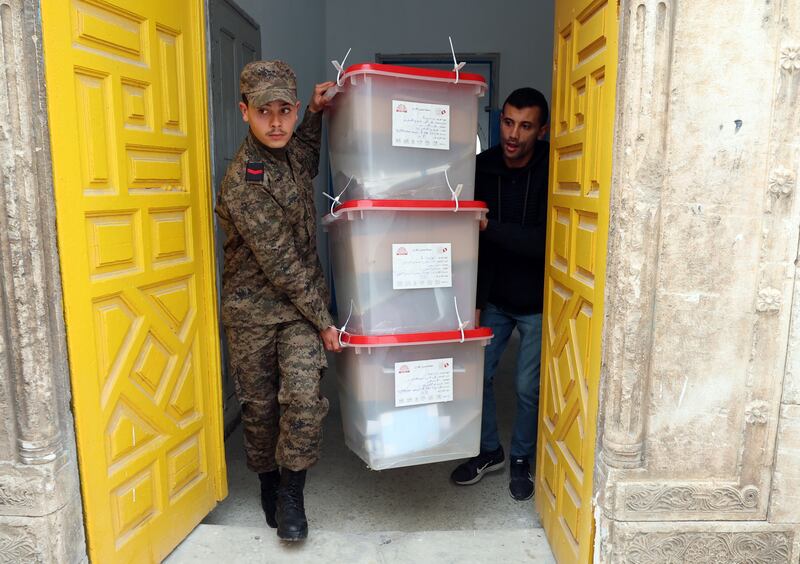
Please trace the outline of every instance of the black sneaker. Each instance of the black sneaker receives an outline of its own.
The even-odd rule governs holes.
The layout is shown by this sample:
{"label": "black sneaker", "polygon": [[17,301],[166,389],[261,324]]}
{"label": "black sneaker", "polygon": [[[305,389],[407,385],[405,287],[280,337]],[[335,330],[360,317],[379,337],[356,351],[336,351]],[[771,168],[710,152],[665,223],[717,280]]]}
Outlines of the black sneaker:
{"label": "black sneaker", "polygon": [[451,474],[451,480],[458,485],[471,485],[476,483],[481,480],[486,473],[499,470],[504,467],[504,453],[501,445],[497,450],[487,452],[481,451],[478,456],[472,458],[458,466]]}
{"label": "black sneaker", "polygon": [[510,476],[509,489],[511,497],[518,501],[524,501],[530,499],[533,494],[534,485],[530,470],[530,465],[527,459],[521,458],[512,458],[510,466]]}

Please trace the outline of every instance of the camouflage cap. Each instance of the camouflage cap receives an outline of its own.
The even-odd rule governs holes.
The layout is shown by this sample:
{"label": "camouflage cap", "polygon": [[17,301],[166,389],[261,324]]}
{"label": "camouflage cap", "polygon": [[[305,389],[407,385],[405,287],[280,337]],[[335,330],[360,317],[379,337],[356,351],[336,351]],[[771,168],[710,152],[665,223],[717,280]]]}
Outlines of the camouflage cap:
{"label": "camouflage cap", "polygon": [[259,107],[275,100],[285,101],[293,104],[297,102],[296,76],[287,63],[275,59],[274,61],[254,61],[247,64],[243,69],[240,75],[240,92],[247,96],[248,104]]}

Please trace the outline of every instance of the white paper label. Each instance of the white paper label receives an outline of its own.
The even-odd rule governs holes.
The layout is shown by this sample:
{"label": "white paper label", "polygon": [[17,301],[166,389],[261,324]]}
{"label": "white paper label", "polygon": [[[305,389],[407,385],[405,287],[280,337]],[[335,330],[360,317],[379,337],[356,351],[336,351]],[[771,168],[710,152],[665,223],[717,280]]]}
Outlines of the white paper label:
{"label": "white paper label", "polygon": [[403,362],[395,363],[395,407],[453,401],[453,358],[448,358]]}
{"label": "white paper label", "polygon": [[405,147],[446,150],[450,150],[450,105],[432,104],[392,100],[392,145],[398,147]]}
{"label": "white paper label", "polygon": [[452,286],[451,243],[430,243],[428,244],[392,244],[393,289],[447,288]]}

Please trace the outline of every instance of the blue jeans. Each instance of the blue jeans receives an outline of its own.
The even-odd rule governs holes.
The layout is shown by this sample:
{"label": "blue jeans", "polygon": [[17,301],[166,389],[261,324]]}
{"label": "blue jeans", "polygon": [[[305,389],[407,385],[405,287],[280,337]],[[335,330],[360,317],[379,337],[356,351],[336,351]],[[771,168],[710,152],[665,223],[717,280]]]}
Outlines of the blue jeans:
{"label": "blue jeans", "polygon": [[535,458],[535,453],[538,425],[542,323],[542,314],[517,315],[505,311],[490,303],[480,314],[480,325],[492,329],[494,336],[490,344],[485,348],[483,404],[481,434],[481,451],[494,451],[500,446],[496,418],[496,407],[494,391],[494,373],[515,325],[520,335],[520,342],[515,377],[517,400],[517,409],[512,438],[510,452],[512,458],[525,458],[532,462]]}

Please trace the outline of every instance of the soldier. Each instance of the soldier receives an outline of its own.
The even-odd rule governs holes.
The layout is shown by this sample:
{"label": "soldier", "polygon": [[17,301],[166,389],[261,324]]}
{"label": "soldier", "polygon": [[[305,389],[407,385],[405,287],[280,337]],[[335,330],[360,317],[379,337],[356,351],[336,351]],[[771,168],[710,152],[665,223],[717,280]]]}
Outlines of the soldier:
{"label": "soldier", "polygon": [[328,410],[328,400],[320,395],[319,380],[327,364],[324,349],[339,352],[338,334],[328,310],[329,294],[316,250],[316,221],[312,180],[318,171],[324,93],[334,82],[317,84],[300,126],[294,131],[300,106],[296,93],[296,74],[282,61],[257,61],[247,64],[240,74],[241,110],[243,120],[249,124],[249,132],[228,169],[217,199],[216,211],[227,236],[224,246],[222,317],[229,344],[230,364],[241,409],[248,468],[260,475],[262,507],[269,527],[276,528],[280,539],[295,540],[306,538],[308,530],[303,498],[306,470],[319,459],[322,434],[321,423]]}

